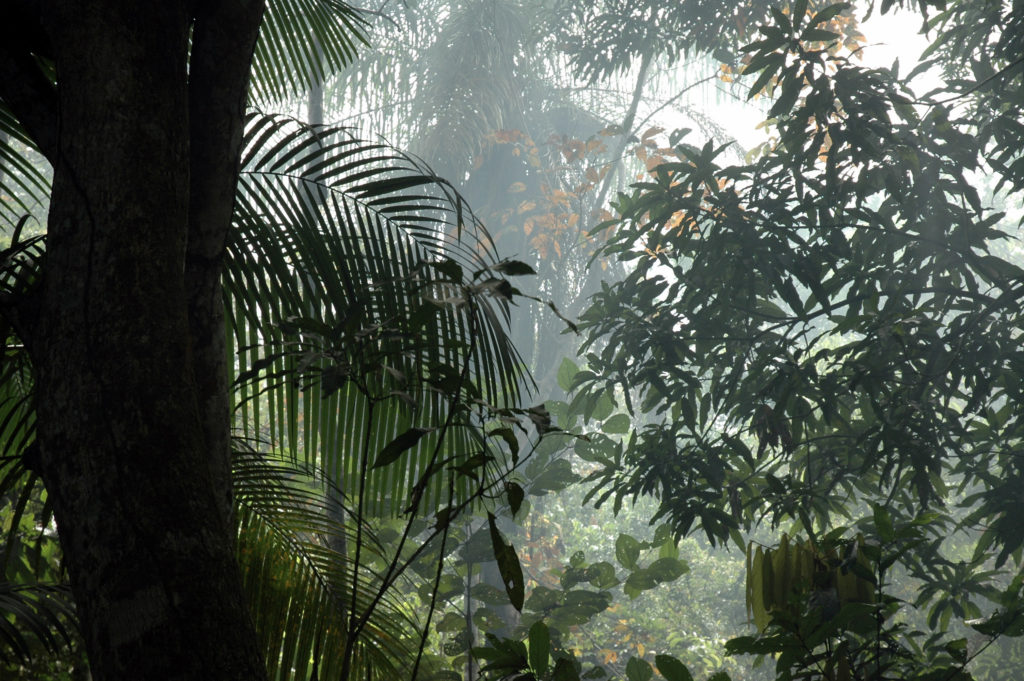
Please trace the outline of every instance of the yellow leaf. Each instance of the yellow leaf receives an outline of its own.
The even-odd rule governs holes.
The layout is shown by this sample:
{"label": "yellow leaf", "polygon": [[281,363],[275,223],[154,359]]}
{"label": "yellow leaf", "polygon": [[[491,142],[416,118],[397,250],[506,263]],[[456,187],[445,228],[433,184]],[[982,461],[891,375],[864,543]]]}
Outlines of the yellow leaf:
{"label": "yellow leaf", "polygon": [[518,193],[522,192],[526,190],[526,185],[522,182],[515,182],[509,187],[508,192],[511,193]]}

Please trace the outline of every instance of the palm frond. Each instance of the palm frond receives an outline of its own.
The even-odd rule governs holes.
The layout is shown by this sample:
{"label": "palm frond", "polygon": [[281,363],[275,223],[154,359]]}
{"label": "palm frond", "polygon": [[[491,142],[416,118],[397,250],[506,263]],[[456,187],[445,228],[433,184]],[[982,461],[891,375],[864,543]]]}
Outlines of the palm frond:
{"label": "palm frond", "polygon": [[256,102],[263,104],[278,102],[304,93],[353,61],[359,44],[365,44],[364,31],[366,23],[357,10],[341,0],[297,0],[279,1],[271,0],[267,6],[254,56],[252,80],[252,94]]}
{"label": "palm frond", "polygon": [[349,520],[353,515],[338,495],[316,470],[297,462],[277,460],[251,451],[237,452],[233,464],[239,532],[239,556],[250,605],[266,654],[271,678],[304,679],[315,664],[320,678],[338,678],[348,635],[349,616],[353,605],[360,614],[373,606],[374,614],[355,640],[353,678],[370,679],[400,678],[415,652],[417,624],[408,605],[393,598],[394,590],[388,590],[382,600],[375,602],[380,579],[369,566],[388,560],[386,548],[366,539],[355,601],[352,597],[352,559],[348,548],[355,544],[355,529]]}
{"label": "palm frond", "polygon": [[486,148],[488,136],[499,130],[526,127],[523,78],[519,67],[529,46],[528,23],[521,10],[508,3],[470,2],[461,5],[450,14],[435,42],[423,56],[418,95],[414,102],[413,118],[418,128],[418,138],[415,150],[433,163],[447,162],[441,169],[459,178],[471,167],[472,159]]}
{"label": "palm frond", "polygon": [[[26,548],[17,535],[29,511],[29,500],[41,498],[42,484],[38,475],[28,469],[27,460],[35,441],[35,411],[33,405],[33,375],[30,359],[17,334],[14,322],[0,314],[0,511],[6,531],[0,559],[0,569],[10,580],[13,559],[20,558]],[[44,238],[40,236],[22,239],[21,234],[29,218],[24,215],[16,224],[10,245],[0,251],[0,297],[12,305],[33,288],[40,277]],[[48,506],[44,506],[42,514],[34,520],[43,527],[48,526],[52,516]],[[39,534],[34,546],[26,549],[38,553],[43,537]]]}
{"label": "palm frond", "polygon": [[[499,262],[489,239],[455,193],[416,161],[384,145],[358,140],[343,128],[308,128],[282,118],[255,115],[248,126],[233,242],[226,277],[229,313],[236,345],[241,427],[248,437],[262,437],[305,462],[321,466],[353,498],[366,467],[360,453],[378,452],[409,428],[436,429],[447,413],[447,397],[439,385],[469,363],[469,381],[481,400],[493,405],[515,402],[526,378],[519,358],[505,332],[508,305],[496,297],[463,306],[439,303],[445,295],[457,297],[458,285]],[[432,432],[392,465],[371,471],[367,480],[368,513],[395,513],[403,509],[411,489],[436,458],[436,434]],[[463,429],[449,434],[448,450],[469,456],[472,435]],[[440,500],[442,481],[437,479],[426,493],[426,509]],[[444,270],[443,282],[427,271]]]}
{"label": "palm frond", "polygon": [[44,654],[55,654],[71,646],[75,632],[76,621],[69,588],[59,585],[37,584],[15,584],[0,580],[0,658],[6,663],[27,661]]}
{"label": "palm frond", "polygon": [[0,230],[15,230],[25,215],[30,216],[38,224],[28,225],[31,230],[40,230],[44,227],[46,210],[49,202],[50,184],[49,165],[36,148],[19,123],[4,104],[0,101]]}

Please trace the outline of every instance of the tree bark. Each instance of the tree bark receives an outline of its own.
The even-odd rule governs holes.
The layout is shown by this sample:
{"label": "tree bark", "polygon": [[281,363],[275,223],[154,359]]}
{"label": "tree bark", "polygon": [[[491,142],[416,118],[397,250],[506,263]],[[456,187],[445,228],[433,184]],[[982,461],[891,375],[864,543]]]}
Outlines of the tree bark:
{"label": "tree bark", "polygon": [[98,681],[177,679],[252,680],[266,677],[238,574],[230,515],[229,426],[219,260],[229,225],[237,172],[245,86],[263,2],[133,2],[42,2],[41,22],[53,47],[57,76],[56,131],[45,126],[51,109],[26,97],[27,129],[39,129],[55,168],[40,307],[25,340],[36,369],[38,465],[54,509],[94,678]]}
{"label": "tree bark", "polygon": [[189,96],[190,172],[188,236],[185,269],[194,373],[196,378],[202,424],[207,441],[210,467],[223,509],[229,518],[232,510],[231,488],[230,400],[227,385],[224,298],[221,284],[224,250],[235,201],[251,60],[262,14],[262,1],[210,0],[198,3],[193,30],[188,90]]}

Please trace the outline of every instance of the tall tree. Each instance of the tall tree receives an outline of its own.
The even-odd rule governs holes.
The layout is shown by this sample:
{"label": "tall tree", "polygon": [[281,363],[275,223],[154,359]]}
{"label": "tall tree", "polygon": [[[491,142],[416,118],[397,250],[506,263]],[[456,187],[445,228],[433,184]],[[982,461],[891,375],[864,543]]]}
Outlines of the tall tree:
{"label": "tall tree", "polygon": [[[1020,90],[1024,73],[1022,24],[1008,3],[949,2],[928,24],[939,31],[929,53],[948,79],[936,91],[919,97],[899,67],[867,69],[833,49],[841,39],[832,22],[851,8],[843,3],[808,12],[808,2],[793,2],[791,12],[775,11],[745,50],[752,97],[762,92],[776,97],[769,114],[778,137],[763,156],[743,164],[725,163],[724,148],[677,135],[674,160],[658,166],[653,180],[620,197],[609,252],[636,264],[631,274],[596,294],[581,326],[589,330],[587,369],[576,380],[592,395],[623,396],[639,427],[622,442],[583,443],[578,450],[597,464],[593,494],[616,505],[645,493],[657,497],[658,511],[679,536],[701,529],[711,541],[729,541],[763,520],[809,538],[803,545],[782,536],[778,551],[752,553],[750,604],[766,637],[733,642],[732,652],[778,653],[778,678],[830,678],[828,668],[859,678],[958,678],[976,649],[950,640],[956,621],[988,636],[1020,635],[1021,469],[1020,350],[1024,272],[1007,247],[1014,226],[1000,205],[1019,211],[1022,183]],[[886,591],[893,566],[919,581],[911,605],[927,613],[930,642],[920,648],[895,615],[903,606]],[[858,596],[823,570],[799,575],[797,555],[873,579],[874,599]],[[836,596],[830,608],[807,596],[827,588]],[[835,558],[836,540],[846,532],[844,558]],[[803,582],[801,597],[790,600],[791,585]]]}
{"label": "tall tree", "polygon": [[265,674],[245,604],[234,554],[230,517],[229,428],[220,276],[221,260],[233,208],[250,65],[264,7],[259,1],[198,3],[9,3],[2,52],[2,101],[55,169],[41,285],[4,310],[31,355],[36,374],[37,446],[29,465],[43,477],[54,509],[93,672],[97,679],[211,678],[252,680]]}
{"label": "tall tree", "polygon": [[[180,4],[129,18],[129,6],[112,3],[108,10],[17,3],[5,25],[0,130],[20,144],[38,147],[54,168],[54,190],[5,136],[0,154],[15,170],[0,181],[30,197],[4,203],[0,216],[13,233],[2,272],[4,364],[0,381],[6,492],[23,466],[30,469],[22,499],[41,476],[54,509],[93,672],[97,678],[257,678],[264,673],[259,646],[278,675],[295,668],[398,669],[386,656],[408,654],[401,621],[378,626],[371,618],[402,571],[401,541],[394,557],[365,550],[363,507],[404,507],[414,518],[446,500],[452,517],[474,492],[453,481],[445,498],[434,473],[479,457],[478,413],[459,400],[476,398],[480,405],[515,402],[521,373],[502,325],[508,305],[476,299],[508,286],[499,275],[522,270],[497,260],[488,240],[444,182],[386,146],[364,144],[342,129],[311,129],[269,116],[253,116],[243,141],[250,61],[256,80],[252,95],[265,103],[300,94],[351,58],[359,24],[349,6],[334,0],[273,3],[267,10],[260,39],[261,3]],[[246,456],[234,460],[246,588],[240,590],[232,518],[230,401],[251,399],[251,380],[286,367],[294,381],[255,387],[270,396],[272,444],[308,461],[289,473]],[[356,513],[327,493],[313,494],[295,482],[319,464],[330,470],[336,489],[355,498]],[[48,235],[25,238],[23,229],[32,201],[49,206]],[[353,538],[355,557],[324,549],[323,537],[332,533]],[[260,438],[258,400],[242,417],[243,435]],[[360,578],[371,559],[386,562],[382,578]],[[416,408],[405,413],[381,405],[398,394]],[[455,428],[462,450],[437,443]],[[258,637],[253,635],[246,604],[256,604]],[[262,583],[283,574],[293,587]],[[429,298],[441,286],[453,294],[445,300]],[[392,384],[366,378],[389,370]],[[422,271],[429,260],[442,279]],[[238,182],[243,147],[246,181]],[[47,600],[28,603],[50,613]],[[240,372],[234,396],[227,383]]]}

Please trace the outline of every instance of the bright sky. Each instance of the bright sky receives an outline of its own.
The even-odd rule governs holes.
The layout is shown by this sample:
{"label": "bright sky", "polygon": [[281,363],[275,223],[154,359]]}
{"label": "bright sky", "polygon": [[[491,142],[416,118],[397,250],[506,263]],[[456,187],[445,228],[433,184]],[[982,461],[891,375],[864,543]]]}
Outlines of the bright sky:
{"label": "bright sky", "polygon": [[[860,29],[866,39],[859,64],[873,68],[889,68],[898,57],[900,66],[899,73],[904,76],[910,72],[918,62],[918,58],[929,43],[926,37],[919,34],[922,22],[920,14],[908,11],[892,12],[882,15],[877,9],[868,21],[861,23]],[[723,103],[715,107],[715,117],[737,140],[743,148],[748,150],[766,140],[765,130],[755,128],[765,118],[758,107],[737,102],[733,104]],[[914,89],[920,93],[932,88],[934,81],[928,82],[926,73],[924,78],[918,78],[919,85]]]}

